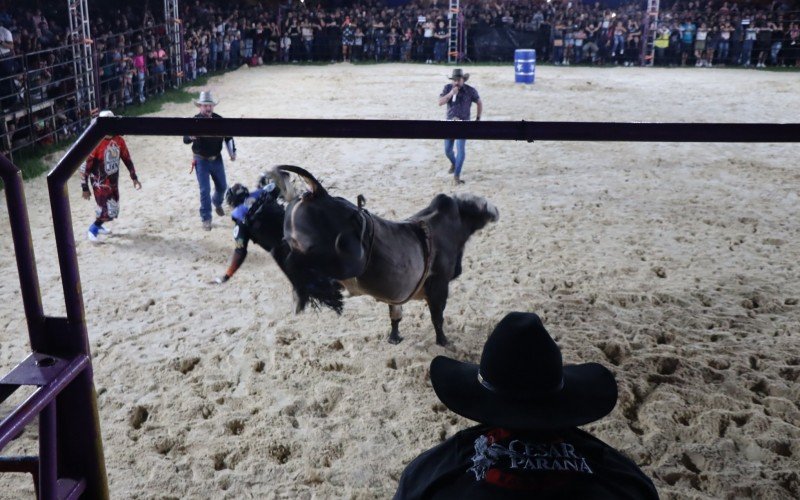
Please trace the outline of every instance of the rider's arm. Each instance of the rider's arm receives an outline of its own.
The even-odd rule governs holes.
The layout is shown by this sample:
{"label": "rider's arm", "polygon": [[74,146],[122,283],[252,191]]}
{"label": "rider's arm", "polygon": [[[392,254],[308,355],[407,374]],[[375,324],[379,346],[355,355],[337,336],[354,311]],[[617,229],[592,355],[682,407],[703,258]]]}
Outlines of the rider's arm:
{"label": "rider's arm", "polygon": [[217,280],[220,282],[224,282],[230,279],[236,272],[246,259],[247,253],[247,248],[249,241],[249,234],[245,226],[241,223],[237,222],[234,232],[235,248],[230,263],[226,272],[222,277]]}

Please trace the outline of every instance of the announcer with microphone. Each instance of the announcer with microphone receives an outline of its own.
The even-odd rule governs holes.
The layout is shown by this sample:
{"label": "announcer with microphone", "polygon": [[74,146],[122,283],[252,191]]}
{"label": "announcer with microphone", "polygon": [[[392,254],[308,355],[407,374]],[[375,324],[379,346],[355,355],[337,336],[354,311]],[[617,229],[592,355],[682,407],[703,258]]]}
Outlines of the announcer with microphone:
{"label": "announcer with microphone", "polygon": [[[439,106],[447,104],[447,120],[458,121],[470,121],[470,113],[472,102],[477,104],[476,122],[481,119],[482,109],[482,102],[476,89],[466,83],[470,75],[457,68],[453,70],[452,75],[448,78],[453,82],[445,86],[439,98]],[[466,139],[445,139],[445,153],[451,164],[449,172],[454,175],[454,185],[464,184],[460,177],[465,155],[465,147]],[[456,149],[455,155],[453,149],[454,144]]]}

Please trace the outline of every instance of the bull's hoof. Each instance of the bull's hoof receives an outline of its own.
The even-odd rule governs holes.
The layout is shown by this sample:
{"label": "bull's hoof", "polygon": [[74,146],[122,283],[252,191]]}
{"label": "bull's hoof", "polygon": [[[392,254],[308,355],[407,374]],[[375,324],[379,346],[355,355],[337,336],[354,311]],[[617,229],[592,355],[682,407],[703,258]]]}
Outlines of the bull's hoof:
{"label": "bull's hoof", "polygon": [[441,337],[437,337],[436,342],[439,345],[443,347],[446,347],[449,343],[447,338],[443,335]]}
{"label": "bull's hoof", "polygon": [[404,338],[398,335],[390,335],[389,339],[388,337],[388,342],[395,345],[400,343],[403,339]]}

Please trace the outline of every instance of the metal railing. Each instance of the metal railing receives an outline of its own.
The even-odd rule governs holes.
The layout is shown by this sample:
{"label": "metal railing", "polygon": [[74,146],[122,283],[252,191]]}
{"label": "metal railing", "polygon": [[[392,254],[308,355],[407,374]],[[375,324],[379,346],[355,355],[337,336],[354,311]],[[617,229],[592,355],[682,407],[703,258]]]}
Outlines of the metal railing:
{"label": "metal railing", "polygon": [[32,353],[9,373],[0,379],[0,404],[23,386],[32,386],[36,389],[7,416],[0,420],[0,451],[21,433],[25,426],[38,417],[39,429],[39,456],[3,457],[0,461],[0,472],[25,472],[33,474],[38,499],[75,498],[85,493],[88,498],[108,498],[107,485],[88,341],[76,328],[80,326],[64,318],[46,317],[43,310],[22,179],[21,170],[0,154],[0,175],[3,179],[22,295]]}
{"label": "metal railing", "polygon": [[[163,93],[166,88],[176,85],[176,72],[171,57],[166,24],[99,37],[95,40],[93,54],[95,60],[96,78],[99,83],[99,105],[106,109],[114,109],[130,105],[159,93]],[[134,58],[137,54],[140,46],[144,60],[144,72],[140,74],[134,66]]]}
{"label": "metal railing", "polygon": [[72,64],[68,57],[69,46],[6,57],[3,62],[5,67],[15,69],[14,73],[0,78],[0,108],[2,115],[0,122],[0,152],[10,157],[21,149],[37,144],[52,144],[73,135],[78,131],[80,118],[89,111],[81,111],[77,105],[76,92]]}
{"label": "metal railing", "polygon": [[[72,51],[81,42],[35,52],[15,55],[2,59],[6,74],[0,79],[0,153],[12,158],[20,150],[36,145],[49,145],[76,136],[85,126],[95,111],[79,104],[87,99],[79,99],[75,78]],[[94,90],[101,107],[115,109],[133,104],[139,100],[137,93],[140,75],[133,67],[132,59],[139,45],[143,46],[145,65],[144,79],[141,83],[142,97],[147,98],[163,93],[167,88],[176,87],[183,69],[174,67],[171,56],[173,49],[167,36],[167,26],[163,24],[99,37],[93,41],[91,49],[97,86]]]}

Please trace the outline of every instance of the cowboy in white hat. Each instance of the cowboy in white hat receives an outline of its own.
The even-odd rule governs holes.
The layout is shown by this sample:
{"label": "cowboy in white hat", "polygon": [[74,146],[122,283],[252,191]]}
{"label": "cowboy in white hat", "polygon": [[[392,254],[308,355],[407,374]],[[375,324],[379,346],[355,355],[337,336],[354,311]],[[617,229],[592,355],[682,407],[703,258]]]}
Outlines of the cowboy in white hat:
{"label": "cowboy in white hat", "polygon": [[451,411],[482,424],[465,430],[417,457],[403,473],[394,499],[445,498],[496,499],[541,498],[556,499],[659,499],[651,480],[628,458],[578,427],[600,419],[612,411],[617,401],[617,385],[612,372],[598,363],[563,365],[560,351],[535,313],[509,313],[497,326],[485,344],[479,364],[463,362],[441,356],[435,358],[430,365],[430,378],[437,396]]}
{"label": "cowboy in white hat", "polygon": [[[470,121],[470,111],[472,103],[476,103],[477,107],[476,121],[480,120],[483,109],[483,105],[477,90],[465,82],[470,78],[469,73],[464,73],[462,69],[456,67],[449,78],[453,82],[446,85],[440,94],[438,102],[439,106],[447,104],[447,120]],[[450,168],[448,173],[453,174],[455,185],[463,184],[461,173],[465,157],[465,149],[466,139],[445,139],[445,153],[450,162]],[[452,152],[455,144],[456,153]]]}
{"label": "cowboy in white hat", "polygon": [[[192,144],[193,159],[192,168],[196,174],[200,191],[200,213],[203,230],[212,230],[212,217],[211,208],[213,203],[215,213],[219,216],[225,215],[222,205],[227,187],[225,171],[221,155],[223,138],[215,137],[204,137],[184,136],[183,140],[185,144]],[[214,112],[214,108],[218,103],[210,91],[202,91],[198,99],[193,101],[200,111],[194,118],[223,118]],[[224,141],[231,161],[236,161],[236,150],[235,143],[232,137],[225,137]],[[214,182],[214,192],[212,197],[210,192],[211,188],[209,178]]]}

